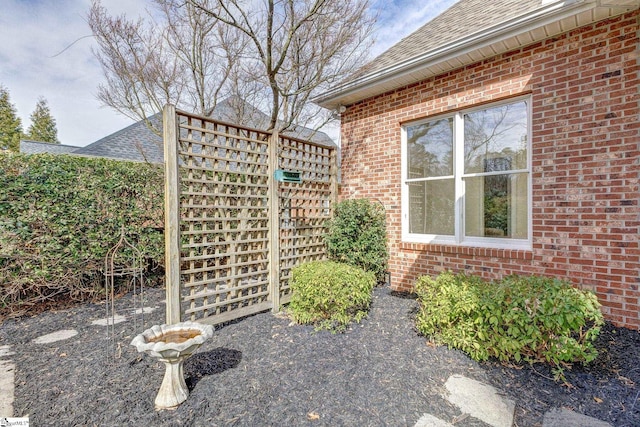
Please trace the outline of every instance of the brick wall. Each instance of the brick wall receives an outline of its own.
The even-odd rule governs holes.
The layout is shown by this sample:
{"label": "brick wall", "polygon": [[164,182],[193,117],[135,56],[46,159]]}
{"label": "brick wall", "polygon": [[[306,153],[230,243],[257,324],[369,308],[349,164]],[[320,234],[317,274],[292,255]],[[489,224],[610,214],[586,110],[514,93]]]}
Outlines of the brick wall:
{"label": "brick wall", "polygon": [[[638,244],[640,132],[639,103],[639,56],[638,38],[640,13],[637,11],[596,23],[518,50],[363,101],[349,107],[342,117],[342,199],[365,197],[380,200],[386,208],[390,251],[390,269],[393,288],[410,291],[416,277],[423,274],[436,274],[446,269],[476,273],[488,279],[512,273],[546,275],[569,279],[579,286],[597,291],[605,316],[618,325],[640,330],[640,249]],[[401,242],[401,125],[405,122],[529,93],[532,103],[532,208],[533,250],[497,250]]]}

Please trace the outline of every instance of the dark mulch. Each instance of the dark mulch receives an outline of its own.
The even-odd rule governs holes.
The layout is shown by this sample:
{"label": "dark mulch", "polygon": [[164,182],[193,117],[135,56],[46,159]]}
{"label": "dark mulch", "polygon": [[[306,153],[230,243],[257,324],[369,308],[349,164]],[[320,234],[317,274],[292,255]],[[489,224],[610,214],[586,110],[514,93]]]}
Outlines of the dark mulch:
{"label": "dark mulch", "polygon": [[[294,325],[285,316],[263,313],[217,328],[213,338],[185,363],[185,374],[191,395],[176,411],[155,411],[153,402],[164,373],[162,365],[147,355],[139,354],[129,344],[134,334],[132,322],[116,325],[121,354],[115,361],[106,354],[106,328],[90,325],[91,321],[105,316],[103,305],[87,304],[56,312],[50,311],[31,317],[7,320],[0,327],[0,345],[10,344],[15,354],[10,357],[16,365],[14,417],[29,416],[32,425],[99,426],[211,426],[216,425],[259,426],[413,426],[426,412],[452,423],[461,412],[446,400],[444,384],[451,374],[459,374],[494,385],[516,402],[516,426],[538,426],[548,409],[564,407],[606,421],[616,426],[640,426],[640,333],[606,325],[598,344],[602,355],[588,367],[576,366],[567,373],[568,386],[554,382],[549,369],[543,366],[507,367],[497,363],[475,363],[461,352],[428,345],[427,340],[416,334],[411,318],[417,305],[414,300],[378,287],[369,318],[342,334],[315,331],[310,327]],[[148,325],[162,323],[164,317],[163,290],[151,288],[147,293],[148,303],[160,308],[144,318]],[[77,329],[80,335],[65,341],[41,345],[32,343],[33,338],[61,329]],[[455,426],[484,426],[482,422],[470,417],[463,418]],[[124,313],[131,303],[129,296],[118,300],[118,312]]]}

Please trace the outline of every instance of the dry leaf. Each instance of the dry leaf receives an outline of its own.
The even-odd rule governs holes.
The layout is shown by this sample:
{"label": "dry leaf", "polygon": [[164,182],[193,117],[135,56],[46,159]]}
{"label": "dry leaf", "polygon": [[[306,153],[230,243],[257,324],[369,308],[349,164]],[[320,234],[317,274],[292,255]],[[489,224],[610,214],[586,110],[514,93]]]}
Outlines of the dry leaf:
{"label": "dry leaf", "polygon": [[633,386],[635,385],[634,381],[633,381],[626,377],[622,376],[618,376],[618,379],[626,385],[629,386]]}
{"label": "dry leaf", "polygon": [[594,401],[597,403],[602,403],[603,401],[603,400],[597,397],[594,397]]}

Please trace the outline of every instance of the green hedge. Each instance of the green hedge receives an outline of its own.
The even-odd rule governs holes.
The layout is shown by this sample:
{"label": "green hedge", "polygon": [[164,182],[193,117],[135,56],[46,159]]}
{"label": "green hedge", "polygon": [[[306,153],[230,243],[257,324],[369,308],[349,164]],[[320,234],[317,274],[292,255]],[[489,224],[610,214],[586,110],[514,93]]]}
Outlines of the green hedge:
{"label": "green hedge", "polygon": [[374,273],[378,281],[382,281],[388,264],[388,253],[386,235],[385,208],[379,203],[364,199],[343,200],[334,206],[334,217],[327,224],[328,232],[325,236],[325,242],[329,258],[334,261],[346,263]]}
{"label": "green hedge", "polygon": [[418,330],[436,341],[464,351],[476,360],[485,360],[491,356],[503,361],[547,362],[552,366],[557,379],[563,378],[563,368],[574,362],[590,362],[598,355],[594,343],[604,322],[598,301],[593,293],[574,288],[567,282],[549,278],[511,276],[499,281],[488,283],[477,277],[446,272],[434,279],[426,276],[419,278],[415,288],[420,304],[420,308],[416,320]]}
{"label": "green hedge", "polygon": [[330,261],[316,261],[299,265],[292,269],[292,277],[290,281],[292,296],[289,307],[293,318],[296,322],[304,324],[314,324],[317,329],[328,329],[334,331],[343,331],[351,321],[359,321],[367,315],[372,300],[372,291],[376,281],[373,272],[366,272],[360,268],[341,263]]}
{"label": "green hedge", "polygon": [[[106,252],[119,240],[122,226],[128,239],[132,241],[150,263],[161,265],[163,261],[163,171],[161,166],[96,158],[41,154],[27,155],[1,153],[0,158],[0,308],[14,309],[23,304],[29,304],[62,295],[79,299],[91,297],[103,287],[103,272]],[[126,255],[121,262],[126,263]]]}

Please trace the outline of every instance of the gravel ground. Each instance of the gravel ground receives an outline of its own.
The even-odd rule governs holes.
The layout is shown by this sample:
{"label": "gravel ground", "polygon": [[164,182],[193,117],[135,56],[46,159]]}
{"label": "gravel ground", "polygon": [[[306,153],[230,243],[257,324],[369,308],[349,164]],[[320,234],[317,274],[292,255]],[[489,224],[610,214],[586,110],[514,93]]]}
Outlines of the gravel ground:
{"label": "gravel ground", "polygon": [[[609,422],[615,426],[640,426],[640,333],[607,325],[598,342],[601,353],[598,359],[588,367],[576,366],[566,374],[569,386],[553,382],[546,366],[505,366],[494,362],[476,363],[459,351],[429,345],[426,339],[416,334],[411,319],[417,307],[416,300],[383,287],[376,289],[370,317],[341,334],[315,331],[310,327],[291,324],[287,316],[263,313],[218,327],[213,337],[185,362],[185,376],[191,395],[176,411],[155,411],[153,402],[164,373],[163,365],[129,345],[134,334],[132,321],[116,325],[119,353],[111,357],[107,353],[106,327],[92,325],[91,321],[105,317],[104,305],[86,304],[59,311],[50,311],[31,317],[6,320],[0,325],[0,345],[10,345],[15,354],[10,357],[16,365],[14,417],[29,417],[31,425],[99,426],[414,426],[422,414],[429,413],[449,422],[457,421],[461,411],[446,400],[444,382],[455,373],[496,386],[516,402],[515,426],[539,426],[546,411],[562,407]],[[147,304],[158,309],[145,315],[146,326],[162,323],[164,318],[163,289],[149,289],[146,293]],[[32,339],[62,329],[77,329],[77,337],[48,344],[33,344]],[[117,313],[125,314],[132,304],[130,295],[117,301]],[[461,417],[455,426],[485,426],[482,422],[470,417]]]}

